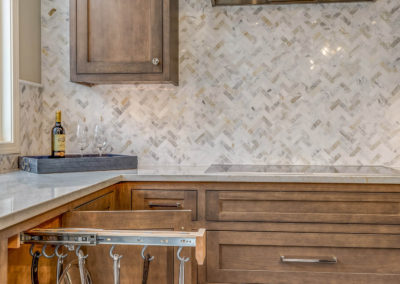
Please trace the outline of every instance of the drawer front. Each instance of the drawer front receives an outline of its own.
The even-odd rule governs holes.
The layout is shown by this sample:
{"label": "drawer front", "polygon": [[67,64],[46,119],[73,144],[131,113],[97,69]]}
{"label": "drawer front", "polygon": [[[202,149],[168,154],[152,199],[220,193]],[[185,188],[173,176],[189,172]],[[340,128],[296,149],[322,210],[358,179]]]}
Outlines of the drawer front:
{"label": "drawer front", "polygon": [[113,191],[106,194],[79,206],[74,209],[76,211],[107,211],[114,210],[115,208],[115,192]]}
{"label": "drawer front", "polygon": [[206,193],[207,205],[206,218],[210,221],[243,221],[288,222],[347,223],[390,224],[398,224],[400,221],[400,194],[394,193],[373,193],[331,192],[274,192],[252,191],[218,191],[208,190]]}
{"label": "drawer front", "polygon": [[191,190],[183,190],[179,191],[169,190],[138,190],[134,189],[136,190],[132,190],[132,209],[135,210],[192,210],[192,220],[195,221],[197,220],[197,191]]}
{"label": "drawer front", "polygon": [[[400,236],[396,235],[338,234],[294,233],[256,232],[208,231],[207,236],[207,281],[211,283],[309,283],[387,283],[400,283]],[[326,263],[315,263],[318,259]]]}

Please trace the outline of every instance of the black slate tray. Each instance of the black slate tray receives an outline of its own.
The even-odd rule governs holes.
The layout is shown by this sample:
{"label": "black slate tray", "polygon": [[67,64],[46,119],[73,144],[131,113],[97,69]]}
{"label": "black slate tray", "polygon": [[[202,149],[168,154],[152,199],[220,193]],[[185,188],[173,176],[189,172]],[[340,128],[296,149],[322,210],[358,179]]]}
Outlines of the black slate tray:
{"label": "black slate tray", "polygon": [[131,169],[137,169],[138,161],[137,156],[129,156],[121,155],[105,154],[100,157],[99,155],[85,155],[82,157],[79,155],[68,155],[64,158],[55,158],[48,156],[29,156],[19,157],[19,168],[24,171],[40,174],[76,172],[95,171],[120,170]]}

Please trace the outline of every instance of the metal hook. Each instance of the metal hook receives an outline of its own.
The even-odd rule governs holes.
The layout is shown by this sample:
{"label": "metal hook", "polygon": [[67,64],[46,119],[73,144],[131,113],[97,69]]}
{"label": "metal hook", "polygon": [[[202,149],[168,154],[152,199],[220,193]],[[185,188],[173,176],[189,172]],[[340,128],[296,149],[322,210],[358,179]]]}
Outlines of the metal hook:
{"label": "metal hook", "polygon": [[44,245],[42,249],[42,252],[43,256],[49,259],[53,258],[55,255],[55,251],[52,255],[48,255],[46,252],[47,245]]}
{"label": "metal hook", "polygon": [[[33,249],[35,245],[36,244],[32,244],[30,248],[30,254],[33,258],[34,256]],[[42,254],[41,252],[39,255],[39,258]]]}
{"label": "metal hook", "polygon": [[58,258],[64,258],[68,256],[68,252],[67,254],[62,254],[62,251],[60,254],[58,251],[61,246],[62,245],[57,245],[55,249],[55,253]]}
{"label": "metal hook", "polygon": [[177,253],[177,257],[179,261],[183,262],[187,262],[191,259],[189,258],[185,258],[180,256],[181,252],[183,248],[184,247],[179,247]]}
{"label": "metal hook", "polygon": [[124,257],[122,255],[114,254],[113,255],[113,251],[115,247],[115,245],[112,245],[112,246],[109,253],[111,258],[114,259],[115,257],[120,258]]}
{"label": "metal hook", "polygon": [[[146,260],[146,258],[144,254],[144,253],[147,248],[147,246],[144,246],[141,252],[141,256],[143,260]],[[153,256],[149,259],[147,260],[151,261],[154,260],[154,256]]]}
{"label": "metal hook", "polygon": [[[76,247],[75,253],[78,258],[80,257],[79,254],[79,253],[81,246],[80,245]],[[82,256],[83,259],[85,259],[89,256],[87,255]]]}

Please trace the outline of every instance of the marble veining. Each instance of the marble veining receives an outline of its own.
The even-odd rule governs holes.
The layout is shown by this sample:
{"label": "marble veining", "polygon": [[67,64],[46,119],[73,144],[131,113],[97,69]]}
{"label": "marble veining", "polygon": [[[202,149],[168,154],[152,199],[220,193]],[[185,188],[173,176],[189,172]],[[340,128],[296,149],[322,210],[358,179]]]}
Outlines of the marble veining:
{"label": "marble veining", "polygon": [[[22,89],[22,154],[50,154],[49,132],[54,122],[54,111],[60,108],[63,112],[64,124],[68,134],[67,149],[69,153],[79,152],[74,134],[77,121],[86,121],[90,130],[102,116],[110,138],[108,152],[139,155],[141,165],[276,164],[379,165],[400,166],[400,72],[400,2],[396,0],[378,0],[374,2],[300,5],[279,5],[212,8],[209,0],[180,0],[180,86],[158,85],[102,85],[91,88],[69,82],[69,1],[42,0],[42,60],[43,88],[40,92],[29,88]],[[0,156],[0,170],[15,168],[17,155]]]}
{"label": "marble veining", "polygon": [[352,174],[356,175],[360,174],[379,175],[396,175],[400,174],[400,171],[388,167],[380,166],[340,166],[312,165],[229,165],[223,164],[221,165],[211,165],[206,171],[206,173],[249,173],[253,172],[266,173],[285,173],[308,174]]}
{"label": "marble veining", "polygon": [[394,169],[392,174],[374,173],[361,173],[357,174],[341,173],[305,173],[283,172],[278,173],[268,172],[222,172],[214,173],[206,172],[208,166],[163,166],[142,167],[138,170],[101,172],[74,173],[39,175],[18,171],[0,175],[0,230],[17,223],[50,210],[57,207],[75,200],[106,187],[124,181],[148,181],[183,182],[187,181],[196,182],[276,182],[335,183],[355,183],[400,184],[400,175],[398,171],[394,175]]}
{"label": "marble veining", "polygon": [[8,155],[0,155],[0,172],[7,171],[18,168],[18,155],[34,155],[42,152],[42,121],[43,117],[42,112],[42,102],[39,88],[20,83],[19,89],[20,93],[20,108],[19,112],[20,122],[20,153]]}
{"label": "marble veining", "polygon": [[[400,2],[396,0],[379,0],[375,2],[293,5],[240,6],[212,8],[209,0],[180,0],[180,86],[160,85],[101,85],[90,88],[69,82],[69,28],[68,1],[42,0],[43,90],[43,129],[50,129],[54,119],[54,111],[61,108],[64,112],[64,124],[69,134],[67,145],[69,151],[78,152],[74,131],[78,121],[85,120],[91,130],[96,122],[103,118],[110,136],[109,152],[139,155],[141,165],[173,165],[256,164],[400,165],[400,72]],[[48,135],[42,135],[45,153],[50,149]]]}

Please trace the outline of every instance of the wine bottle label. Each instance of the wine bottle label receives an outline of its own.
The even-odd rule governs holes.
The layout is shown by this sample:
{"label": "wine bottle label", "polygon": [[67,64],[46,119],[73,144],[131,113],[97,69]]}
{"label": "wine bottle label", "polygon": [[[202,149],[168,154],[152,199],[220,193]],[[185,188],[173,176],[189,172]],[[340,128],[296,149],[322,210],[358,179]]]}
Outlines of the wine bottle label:
{"label": "wine bottle label", "polygon": [[53,151],[56,152],[65,152],[65,134],[55,134],[53,137],[54,141],[53,142],[53,147],[54,147]]}

